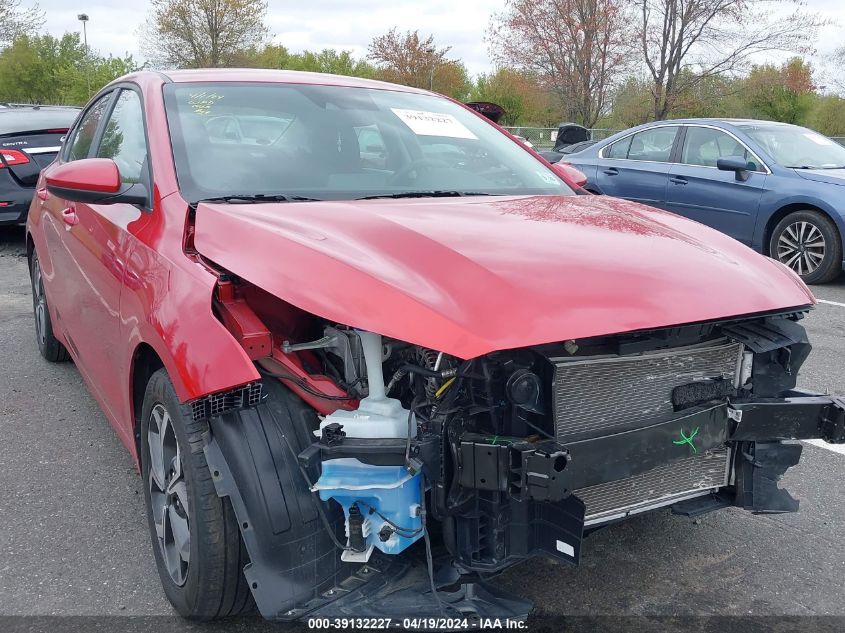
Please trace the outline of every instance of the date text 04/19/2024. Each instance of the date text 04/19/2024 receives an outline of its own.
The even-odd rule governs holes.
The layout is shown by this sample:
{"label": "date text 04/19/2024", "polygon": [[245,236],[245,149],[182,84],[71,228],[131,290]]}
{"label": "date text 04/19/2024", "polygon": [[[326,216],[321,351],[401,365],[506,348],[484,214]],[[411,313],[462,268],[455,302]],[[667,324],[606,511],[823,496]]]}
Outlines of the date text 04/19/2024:
{"label": "date text 04/19/2024", "polygon": [[321,618],[308,618],[307,625],[309,629],[325,630],[330,629],[338,630],[355,629],[369,630],[378,629],[429,630],[452,631],[477,630],[525,630],[528,622],[519,619],[495,618],[470,619],[466,618],[414,617],[403,618],[401,622],[390,618]]}

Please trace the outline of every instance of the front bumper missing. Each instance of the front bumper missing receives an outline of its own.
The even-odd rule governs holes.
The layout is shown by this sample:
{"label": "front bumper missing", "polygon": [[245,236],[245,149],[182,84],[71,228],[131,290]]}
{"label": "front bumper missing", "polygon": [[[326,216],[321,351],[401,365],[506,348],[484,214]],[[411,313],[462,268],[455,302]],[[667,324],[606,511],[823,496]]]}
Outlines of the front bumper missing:
{"label": "front bumper missing", "polygon": [[845,444],[845,399],[793,391],[778,399],[732,403],[732,409],[736,424],[731,436],[737,447],[735,455],[735,479],[733,504],[753,512],[767,513],[796,512],[800,503],[777,484],[787,469],[798,464],[803,448],[800,444],[784,444],[781,440],[808,439],[821,439],[834,444]]}
{"label": "front bumper missing", "polygon": [[630,431],[567,444],[571,460],[562,478],[570,490],[636,475],[661,465],[718,447],[726,443],[751,442],[776,442],[785,440],[823,439],[834,444],[845,443],[845,399],[792,391],[779,398],[729,402],[713,406],[690,409],[687,414],[668,421]]}
{"label": "front bumper missing", "polygon": [[[545,442],[544,452],[552,455],[554,446],[567,456],[562,473],[519,458],[518,454],[525,451],[524,442],[491,445],[488,438],[465,435],[461,445],[461,485],[466,488],[507,492],[513,499],[547,501],[554,507],[573,496],[586,503],[585,527],[615,521],[635,513],[670,505],[687,515],[733,504],[754,512],[794,512],[799,503],[776,485],[788,468],[798,463],[803,446],[783,440],[823,439],[833,443],[845,443],[845,399],[795,391],[787,391],[778,398],[731,401],[688,409],[671,419],[632,430],[561,444]],[[558,554],[551,545],[546,548],[555,557],[578,564],[580,538],[573,538],[574,551],[568,556]],[[514,486],[519,481],[533,483],[529,486]],[[569,525],[571,534],[579,532]]]}
{"label": "front bumper missing", "polygon": [[732,505],[757,513],[796,512],[800,504],[787,491],[778,487],[778,482],[789,468],[798,464],[803,448],[801,444],[783,442],[787,440],[823,439],[834,444],[845,443],[845,399],[797,391],[790,391],[777,398],[734,401],[707,408],[694,409],[682,417],[633,431],[568,445],[572,458],[568,475],[575,490],[585,482],[617,481],[650,472],[696,454],[704,454],[727,445],[731,450],[728,478],[730,485],[718,491],[712,489],[708,498],[690,498],[672,506],[674,511],[684,514],[696,514]]}
{"label": "front bumper missing", "polygon": [[[728,445],[735,448],[742,443],[778,443],[785,440],[822,439],[832,443],[845,443],[845,399],[792,391],[779,398],[742,400],[692,408],[671,419],[635,429],[558,445],[567,455],[565,468],[552,476],[543,472],[518,473],[524,481],[541,476],[546,484],[541,498],[534,494],[534,498],[555,500],[564,499],[570,491],[636,476],[664,465]],[[508,479],[499,476],[501,459],[494,452],[474,450],[472,464],[475,477],[464,477],[461,482],[467,488],[490,489],[490,482],[502,481],[501,491],[507,491]],[[479,479],[479,472],[485,485],[473,484],[473,479]],[[490,444],[463,443],[491,448]],[[518,449],[522,445],[512,444],[511,451]],[[483,461],[483,455],[488,455],[489,465]]]}
{"label": "front bumper missing", "polygon": [[826,396],[800,391],[785,392],[783,397],[775,399],[761,399],[750,401],[738,401],[730,404],[730,414],[737,421],[729,437],[730,441],[745,441],[802,439],[823,439],[829,443],[838,444],[845,443],[845,398]]}

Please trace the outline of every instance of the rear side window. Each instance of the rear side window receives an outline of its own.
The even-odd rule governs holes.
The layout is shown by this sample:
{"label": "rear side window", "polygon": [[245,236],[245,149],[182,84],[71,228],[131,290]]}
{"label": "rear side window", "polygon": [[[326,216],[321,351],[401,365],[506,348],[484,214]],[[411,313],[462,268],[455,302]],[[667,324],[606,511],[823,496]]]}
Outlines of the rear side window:
{"label": "rear side window", "polygon": [[647,129],[633,135],[627,157],[631,160],[658,162],[669,162],[673,145],[679,129],[677,126],[670,126]]}
{"label": "rear side window", "polygon": [[139,95],[131,90],[121,90],[107,123],[96,156],[102,158],[109,158],[115,161],[119,169],[122,182],[130,184],[140,182],[147,158],[147,150],[142,110]]}
{"label": "rear side window", "polygon": [[616,159],[623,159],[627,158],[628,153],[631,143],[632,137],[625,138],[612,144],[607,151],[607,158]]}
{"label": "rear side window", "polygon": [[93,142],[100,121],[105,111],[111,97],[111,93],[103,96],[90,107],[83,116],[75,130],[73,138],[70,143],[68,152],[66,158],[67,161],[72,161],[87,158]]}

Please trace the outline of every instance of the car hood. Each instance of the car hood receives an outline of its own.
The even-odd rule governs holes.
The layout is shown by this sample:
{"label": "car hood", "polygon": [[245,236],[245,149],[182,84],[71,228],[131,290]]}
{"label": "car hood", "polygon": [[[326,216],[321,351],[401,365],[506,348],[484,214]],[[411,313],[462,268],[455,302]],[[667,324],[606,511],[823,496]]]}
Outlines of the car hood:
{"label": "car hood", "polygon": [[830,184],[845,185],[845,169],[796,169],[795,172],[800,176],[808,180]]}
{"label": "car hood", "polygon": [[200,253],[236,275],[317,316],[466,358],[474,357],[496,350],[806,306],[815,302],[811,293],[791,271],[716,231],[675,215],[619,199],[594,196],[533,197],[474,197],[439,199],[239,204],[199,203],[196,213],[195,246]]}

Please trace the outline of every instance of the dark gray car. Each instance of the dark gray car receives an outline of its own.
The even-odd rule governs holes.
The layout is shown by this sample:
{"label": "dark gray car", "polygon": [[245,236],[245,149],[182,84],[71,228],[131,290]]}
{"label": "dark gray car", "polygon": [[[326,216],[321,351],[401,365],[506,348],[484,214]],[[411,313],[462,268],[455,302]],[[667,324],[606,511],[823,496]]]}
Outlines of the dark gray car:
{"label": "dark gray car", "polygon": [[63,137],[78,115],[79,108],[55,106],[25,106],[11,105],[0,109],[0,225],[21,224],[25,222],[40,170],[52,162],[60,147]]}

